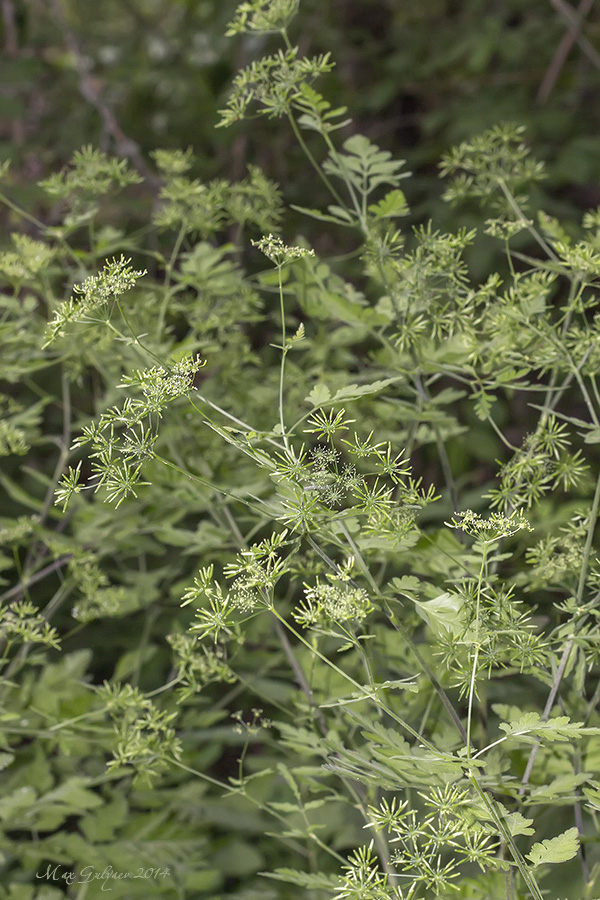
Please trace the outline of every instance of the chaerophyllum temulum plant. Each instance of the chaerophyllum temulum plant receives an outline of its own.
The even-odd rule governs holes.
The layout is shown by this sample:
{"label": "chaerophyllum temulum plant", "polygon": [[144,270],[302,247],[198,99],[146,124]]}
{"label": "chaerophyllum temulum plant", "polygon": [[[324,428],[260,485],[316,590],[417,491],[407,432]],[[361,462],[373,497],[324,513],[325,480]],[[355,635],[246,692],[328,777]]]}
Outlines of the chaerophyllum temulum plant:
{"label": "chaerophyllum temulum plant", "polygon": [[[290,39],[297,2],[252,0],[239,6],[229,32],[265,36],[274,50],[238,73],[220,124],[227,127],[263,115],[290,129],[323,191],[323,206],[284,210],[283,191],[255,166],[241,182],[194,178],[192,152],[160,150],[153,156],[163,184],[141,230],[118,228],[103,201],[118,190],[141,191],[139,177],[122,162],[87,147],[43,186],[64,212],[51,227],[18,210],[37,234],[16,233],[2,258],[4,328],[11,332],[1,377],[22,393],[4,392],[0,444],[6,458],[39,451],[45,409],[59,425],[53,471],[21,488],[10,471],[3,486],[29,513],[2,522],[3,567],[17,576],[3,597],[3,698],[7,717],[31,705],[28,723],[4,732],[5,766],[17,766],[24,733],[45,755],[57,751],[80,761],[67,803],[58,803],[47,780],[66,778],[63,762],[38,780],[19,821],[34,837],[21,865],[60,855],[78,864],[99,845],[106,856],[144,814],[149,835],[158,823],[142,809],[164,790],[160,822],[176,845],[206,807],[222,829],[238,814],[260,833],[260,851],[241,874],[229,855],[211,881],[183,852],[170,849],[179,897],[224,890],[236,896],[298,897],[309,891],[341,900],[594,897],[598,889],[597,817],[600,806],[598,639],[599,565],[594,544],[600,496],[596,443],[600,442],[598,278],[600,274],[600,214],[588,211],[581,224],[561,223],[539,209],[543,165],[532,160],[519,126],[500,125],[450,151],[442,164],[448,202],[478,204],[480,227],[441,234],[431,222],[405,229],[404,164],[353,130],[345,109],[333,109],[315,87],[334,66],[329,56],[304,57]],[[492,274],[475,281],[467,261],[481,240],[498,249]],[[33,676],[51,662],[65,700],[49,707]],[[107,672],[92,629],[120,649]],[[69,814],[87,841],[83,847],[58,836]],[[32,590],[59,573],[61,582],[36,605]],[[117,825],[94,824],[91,809],[109,806]],[[110,791],[117,782],[130,803],[128,813]],[[16,776],[11,803],[29,770]]]}

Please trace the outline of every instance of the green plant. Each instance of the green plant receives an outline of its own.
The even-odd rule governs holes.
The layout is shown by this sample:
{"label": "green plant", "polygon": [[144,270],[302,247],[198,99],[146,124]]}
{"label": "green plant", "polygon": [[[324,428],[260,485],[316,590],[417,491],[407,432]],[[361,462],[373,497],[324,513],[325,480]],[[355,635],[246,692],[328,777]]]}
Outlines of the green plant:
{"label": "green plant", "polygon": [[[339,137],[349,122],[314,87],[333,65],[329,57],[301,58],[287,31],[295,6],[284,0],[253,0],[240,6],[229,30],[279,35],[284,45],[240,72],[221,120],[227,126],[255,113],[287,122],[332,202],[324,209],[300,208],[308,231],[285,240],[281,191],[256,168],[239,182],[193,180],[189,152],[161,150],[154,157],[163,185],[150,230],[129,235],[115,227],[102,203],[109,190],[139,190],[127,166],[92,149],[77,154],[67,172],[44,183],[65,204],[60,226],[35,222],[36,239],[18,234],[0,260],[7,345],[2,447],[8,458],[28,453],[34,465],[2,476],[18,517],[3,522],[3,569],[17,577],[2,599],[26,598],[4,615],[4,760],[9,778],[0,802],[10,899],[33,897],[26,883],[45,862],[133,869],[141,852],[170,872],[152,885],[164,893],[291,897],[306,889],[341,898],[541,898],[551,873],[566,896],[593,898],[600,866],[595,835],[600,784],[597,744],[599,566],[593,546],[600,502],[597,288],[599,216],[590,211],[576,231],[529,207],[529,190],[543,175],[516,126],[499,125],[446,154],[447,201],[476,200],[485,206],[478,228],[445,234],[427,222],[406,235],[397,220],[407,215],[403,164],[362,136]],[[474,281],[463,256],[482,231],[497,242],[505,257],[481,282]],[[343,231],[351,256],[325,258],[318,248]],[[39,475],[48,440],[60,451],[51,477]],[[122,880],[115,896],[146,895],[147,883]]]}

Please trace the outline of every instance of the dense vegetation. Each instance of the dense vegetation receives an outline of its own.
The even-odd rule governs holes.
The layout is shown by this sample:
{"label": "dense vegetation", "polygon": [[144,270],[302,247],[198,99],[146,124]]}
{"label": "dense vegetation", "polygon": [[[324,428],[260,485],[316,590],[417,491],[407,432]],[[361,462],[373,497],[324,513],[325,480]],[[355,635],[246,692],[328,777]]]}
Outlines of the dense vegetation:
{"label": "dense vegetation", "polygon": [[440,4],[333,4],[327,14],[309,0],[253,0],[232,4],[121,1],[87,10],[54,2],[3,6],[4,44],[9,61],[0,199],[12,235],[0,256],[0,356],[2,748],[0,897],[12,900],[112,897],[382,900],[563,898],[593,900],[600,892],[599,561],[595,534],[600,506],[599,280],[600,242],[596,105],[579,117],[599,78],[587,5],[549,20],[546,4]]}

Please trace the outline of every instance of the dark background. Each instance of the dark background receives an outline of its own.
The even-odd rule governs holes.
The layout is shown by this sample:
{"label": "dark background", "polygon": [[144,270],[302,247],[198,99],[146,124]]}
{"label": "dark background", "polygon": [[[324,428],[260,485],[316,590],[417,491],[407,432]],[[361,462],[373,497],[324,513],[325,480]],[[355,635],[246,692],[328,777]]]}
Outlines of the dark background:
{"label": "dark background", "polygon": [[[431,188],[439,158],[451,145],[505,119],[524,124],[537,155],[548,162],[549,179],[545,187],[561,216],[599,204],[597,139],[600,114],[600,8],[594,0],[572,5],[565,0],[422,0],[418,3],[401,0],[301,0],[300,13],[291,24],[290,37],[306,54],[330,50],[337,64],[324,89],[331,103],[348,105],[354,128],[407,161],[417,177],[412,187],[414,216],[441,215],[438,186]],[[261,117],[250,127],[214,130],[234,72],[268,48],[270,37],[224,37],[225,26],[235,12],[235,1],[203,0],[1,0],[0,159],[11,158],[13,186],[27,206],[35,199],[35,182],[63,165],[75,150],[87,143],[130,158],[145,175],[151,167],[148,154],[155,147],[194,147],[201,177],[242,177],[248,162],[258,163],[283,186],[292,201],[305,187],[296,177],[296,151],[287,130]]]}

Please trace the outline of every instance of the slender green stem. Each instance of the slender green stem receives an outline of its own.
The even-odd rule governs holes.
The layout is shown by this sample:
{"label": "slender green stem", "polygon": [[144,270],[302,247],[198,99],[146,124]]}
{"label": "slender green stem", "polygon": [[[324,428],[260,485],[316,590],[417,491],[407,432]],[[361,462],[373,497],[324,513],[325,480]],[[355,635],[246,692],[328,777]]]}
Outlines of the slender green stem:
{"label": "slender green stem", "polygon": [[[362,685],[345,672],[318,650],[318,648],[312,645],[291,625],[279,614],[275,607],[271,607],[271,612],[308,650],[355,688],[367,699],[374,699],[372,694],[366,691]],[[380,708],[396,722],[421,745],[440,758],[444,758],[433,745],[386,705],[378,699],[376,701]]]}
{"label": "slender green stem", "polygon": [[158,339],[163,331],[166,314],[172,294],[170,290],[170,284],[172,279],[175,263],[178,257],[181,246],[187,232],[187,221],[182,221],[181,225],[176,238],[171,255],[166,267],[165,279],[163,287],[164,291],[164,296],[158,313],[156,333]]}
{"label": "slender green stem", "polygon": [[[388,614],[394,627],[402,637],[406,645],[422,667],[461,737],[468,743],[466,733],[460,719],[442,686],[428,663],[420,652],[414,641],[410,637],[387,605]],[[342,523],[341,530],[346,538],[353,553],[372,589],[378,599],[383,600],[378,587],[359,549],[344,524]],[[336,570],[337,566],[329,559],[329,564]]]}
{"label": "slender green stem", "polygon": [[[286,631],[279,619],[275,617],[275,632],[300,688],[303,692],[314,711],[319,728],[324,737],[327,733],[327,726],[322,712],[316,703],[311,686],[287,636]],[[391,871],[389,848],[381,832],[376,832],[374,839],[382,866],[389,875]],[[248,540],[243,537],[235,519],[226,506],[223,511],[224,518],[240,547],[248,547]],[[342,782],[354,800],[366,823],[370,823],[370,818],[361,800],[357,790],[348,779],[341,776]],[[315,834],[311,832],[311,837],[324,849],[338,858],[344,864],[346,860],[324,845]],[[247,686],[256,691],[256,686],[242,678],[238,674],[238,678]],[[282,706],[272,698],[268,698],[270,703],[283,710]],[[334,562],[328,561],[333,566]]]}
{"label": "slender green stem", "polygon": [[[453,509],[455,511],[459,511],[459,500],[456,485],[446,447],[441,435],[440,431],[437,425],[433,424],[433,429],[436,441],[439,459]],[[419,395],[427,402],[431,402],[431,397],[427,389],[423,384],[417,368],[417,373],[414,380]],[[417,361],[415,358],[415,364],[417,367]]]}
{"label": "slender green stem", "polygon": [[4,193],[0,192],[0,202],[14,212],[20,217],[33,224],[41,231],[45,231],[47,226],[33,215],[20,207],[8,198]]}
{"label": "slender green stem", "polygon": [[[47,233],[48,226],[12,201],[4,193],[0,192],[0,203],[9,208],[19,216],[37,227],[43,233]],[[81,260],[65,239],[64,237],[60,237],[59,242],[63,250],[77,263],[78,267],[81,266]]]}
{"label": "slender green stem", "polygon": [[[200,393],[196,389],[196,394],[203,403],[205,403],[213,409],[221,414],[231,421],[235,423],[245,430],[256,434],[258,431],[246,422],[233,415]],[[283,449],[281,443],[270,437],[264,436],[266,441],[279,449]],[[194,408],[199,412],[202,412],[195,406]],[[292,427],[292,431],[296,428],[296,424]],[[200,414],[207,415],[202,413]]]}
{"label": "slender green stem", "polygon": [[169,366],[148,347],[141,341],[135,332],[123,310],[119,300],[116,298],[116,304],[128,330],[132,336],[133,344],[140,347],[156,362],[160,365],[161,369],[165,368],[169,370]]}
{"label": "slender green stem", "polygon": [[480,647],[480,615],[481,595],[483,578],[485,571],[488,545],[485,541],[483,545],[482,557],[478,581],[476,603],[475,634],[475,650],[469,690],[467,726],[466,732],[467,736],[466,746],[467,750],[467,758],[471,758],[472,743],[471,736],[473,706],[475,694],[475,689],[476,677]]}
{"label": "slender green stem", "polygon": [[348,175],[346,167],[330,137],[325,131],[323,135],[330,152],[331,157],[335,160],[339,169],[343,174],[344,180],[350,196],[352,204],[357,215],[362,231],[366,235],[368,230],[366,224],[366,210],[363,214],[363,209],[359,203],[352,181]]}
{"label": "slender green stem", "polygon": [[[280,824],[283,830],[287,830],[289,824],[285,817],[272,808],[267,804],[262,803],[244,790],[240,790],[240,788],[218,780],[207,774],[187,765],[175,758],[171,758],[169,761],[172,765],[198,777],[207,782],[223,790],[224,794],[241,794],[252,805],[276,819]],[[274,836],[303,856],[307,855],[305,848],[293,841],[285,838],[274,833]]]}
{"label": "slender green stem", "polygon": [[545,241],[536,229],[532,225],[523,213],[516,200],[504,181],[501,177],[498,183],[508,202],[520,221],[538,244],[542,248],[549,258],[555,262],[559,262],[559,258]]}
{"label": "slender green stem", "polygon": [[[600,509],[600,475],[597,482],[591,510],[579,577],[576,598],[576,606],[580,605],[582,601],[590,559],[593,539]],[[542,715],[542,720],[546,721],[550,715],[571,653],[574,645],[574,634],[566,643],[562,653]],[[519,794],[523,794],[531,776],[536,758],[540,745],[537,741],[531,749],[520,787]],[[578,625],[581,629],[584,620]]]}
{"label": "slender green stem", "polygon": [[[344,208],[346,205],[338,192],[314,157],[303,138],[302,134],[293,114],[290,109],[288,112],[288,117],[296,138],[305,155],[321,180],[339,205]],[[285,29],[281,33],[288,50],[293,50],[293,48]],[[323,132],[323,137],[330,146],[331,144],[327,134]]]}
{"label": "slender green stem", "polygon": [[468,773],[469,780],[486,807],[496,826],[499,833],[510,850],[511,854],[532,897],[536,900],[545,900],[535,878],[516,844],[508,826],[502,814],[498,809],[494,800],[481,786],[473,773]]}
{"label": "slender green stem", "polygon": [[386,609],[391,622],[396,631],[400,634],[406,645],[421,666],[425,674],[428,678],[449,716],[462,740],[467,744],[467,734],[459,716],[452,704],[446,692],[439,681],[430,665],[421,653],[415,641],[411,637],[388,605]]}
{"label": "slender green stem", "polygon": [[87,719],[105,715],[106,713],[106,708],[104,707],[100,709],[96,709],[62,721],[48,728],[48,731],[53,733],[76,723],[78,723]]}
{"label": "slender green stem", "polygon": [[288,117],[296,138],[301,148],[309,161],[321,180],[337,202],[344,208],[346,205],[341,197],[331,182],[315,159],[304,139],[293,115],[290,111]]}
{"label": "slender green stem", "polygon": [[280,367],[279,390],[279,417],[281,432],[286,452],[289,452],[290,447],[285,428],[283,410],[284,379],[285,375],[285,363],[288,349],[286,345],[286,321],[283,291],[282,272],[282,266],[277,266],[281,322],[281,337],[282,341],[281,348],[282,353]]}
{"label": "slender green stem", "polygon": [[504,445],[510,450],[517,453],[518,448],[508,441],[496,423],[491,415],[487,415],[487,421],[492,427]]}
{"label": "slender green stem", "polygon": [[[262,513],[261,509],[256,507],[244,497],[238,496],[231,492],[219,487],[213,483],[196,475],[181,467],[169,460],[157,454],[153,454],[152,458],[166,466],[184,475],[190,479],[208,488],[212,491],[216,492],[224,496],[229,497],[238,502],[243,504],[256,512]],[[257,503],[262,504],[262,500],[253,494],[249,494]]]}
{"label": "slender green stem", "polygon": [[586,540],[579,577],[576,598],[577,605],[581,604],[585,587],[585,583],[589,566],[593,539],[600,508],[600,475],[597,482],[590,515]]}

